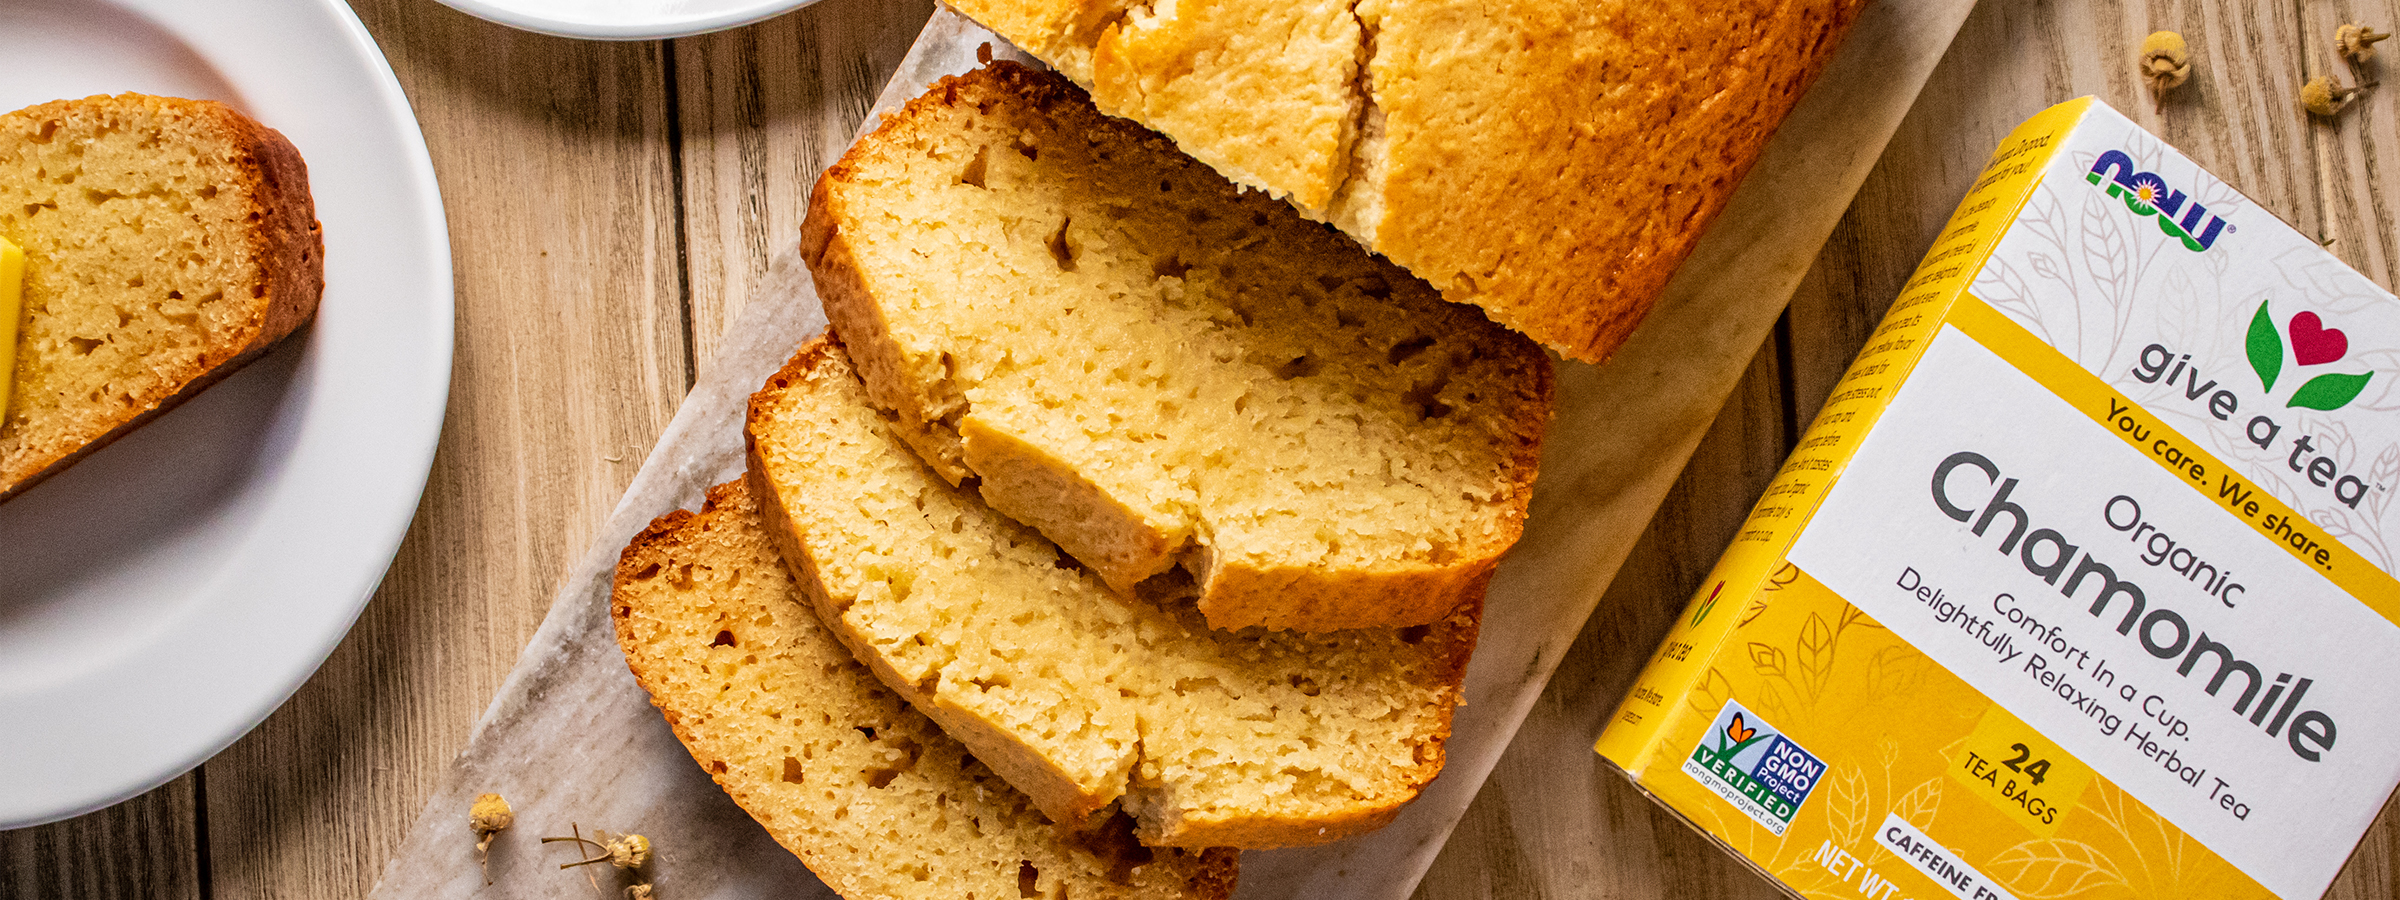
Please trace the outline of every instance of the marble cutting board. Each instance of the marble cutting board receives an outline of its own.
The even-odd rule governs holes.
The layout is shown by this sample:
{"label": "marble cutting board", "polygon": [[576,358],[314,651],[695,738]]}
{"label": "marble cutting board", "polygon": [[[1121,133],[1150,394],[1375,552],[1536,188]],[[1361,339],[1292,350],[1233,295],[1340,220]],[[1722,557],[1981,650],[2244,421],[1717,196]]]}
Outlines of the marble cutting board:
{"label": "marble cutting board", "polygon": [[[1238,897],[1248,900],[1400,900],[1410,894],[1501,754],[1740,377],[1973,5],[1974,0],[1882,0],[1871,5],[1824,76],[1801,103],[1641,328],[1607,365],[1560,364],[1557,405],[1525,535],[1491,582],[1482,639],[1469,671],[1444,773],[1396,822],[1373,835],[1324,847],[1245,853]],[[743,402],[803,339],[826,326],[807,271],[787,249],[734,324],[720,354],[684,402],[590,549],[573,569],[547,617],[373,891],[373,898],[564,896],[586,878],[554,868],[570,856],[537,840],[579,827],[641,832],[659,849],[648,873],[663,895],[681,900],[835,896],[724,796],[683,750],[623,665],[606,611],[612,568],[623,545],[658,514],[697,506],[706,487],[739,475]],[[1000,58],[1027,59],[1004,41],[943,7],[933,16],[868,117],[869,125],[943,75],[971,69],[985,44]],[[488,790],[507,795],[519,818],[494,844],[486,883],[465,824],[471,798]],[[604,872],[592,884],[611,899],[620,891]]]}

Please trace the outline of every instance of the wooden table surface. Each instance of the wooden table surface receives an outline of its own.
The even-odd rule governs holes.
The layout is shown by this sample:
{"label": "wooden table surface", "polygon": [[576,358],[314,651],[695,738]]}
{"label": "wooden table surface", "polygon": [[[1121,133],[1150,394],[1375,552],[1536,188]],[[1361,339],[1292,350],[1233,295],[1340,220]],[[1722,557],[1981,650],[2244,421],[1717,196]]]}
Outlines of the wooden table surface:
{"label": "wooden table surface", "polygon": [[[393,568],[347,639],[293,699],[251,734],[194,772],[119,806],[49,826],[0,832],[0,898],[337,898],[366,894],[545,613],[571,559],[581,554],[773,255],[793,242],[809,184],[840,148],[931,9],[927,0],[830,0],[750,28],[666,42],[579,42],[513,32],[423,0],[354,0],[414,104],[441,181],[456,259],[457,349],[449,412],[427,492]],[[1769,897],[1777,892],[1601,768],[1589,742],[2001,137],[2019,121],[2055,101],[2097,93],[2391,290],[2400,278],[2400,107],[2388,87],[2330,125],[2306,118],[2294,98],[2308,75],[2351,75],[2330,49],[2339,22],[2400,23],[2400,0],[1986,0],[1969,21],[1579,641],[1419,890],[1419,898]],[[2400,831],[2388,806],[2329,897],[2400,897]],[[2134,75],[2138,42],[2152,29],[2179,29],[2193,42],[2195,77],[2155,108]],[[2367,76],[2388,78],[2397,45]]]}

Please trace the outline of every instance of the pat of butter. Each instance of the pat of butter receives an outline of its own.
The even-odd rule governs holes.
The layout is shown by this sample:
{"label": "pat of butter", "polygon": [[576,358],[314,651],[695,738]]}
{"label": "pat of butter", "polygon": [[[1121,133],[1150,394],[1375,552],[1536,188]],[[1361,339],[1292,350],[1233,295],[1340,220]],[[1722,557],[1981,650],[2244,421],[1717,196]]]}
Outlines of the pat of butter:
{"label": "pat of butter", "polygon": [[26,258],[21,248],[0,236],[0,423],[4,423],[13,389],[12,380],[15,367],[15,348],[21,309],[22,284]]}

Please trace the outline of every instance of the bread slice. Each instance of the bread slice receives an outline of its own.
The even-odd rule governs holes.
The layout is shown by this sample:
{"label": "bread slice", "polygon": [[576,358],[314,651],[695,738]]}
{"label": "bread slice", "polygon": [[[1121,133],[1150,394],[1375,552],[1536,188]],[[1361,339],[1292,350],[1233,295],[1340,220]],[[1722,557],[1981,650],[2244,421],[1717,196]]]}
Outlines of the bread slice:
{"label": "bread slice", "polygon": [[1830,58],[1866,0],[1738,0],[1698,4],[1621,0],[1189,0],[1150,4],[1049,0],[958,0],[952,5],[1091,90],[1101,109],[1157,129],[1235,181],[1287,199],[1437,286],[1445,298],[1474,304],[1567,357],[1599,362],[1625,340],[1756,159],[1770,135]]}
{"label": "bread slice", "polygon": [[739,482],[714,487],[699,514],[680,511],[661,517],[627,547],[617,570],[611,611],[628,664],[694,758],[744,808],[834,890],[846,897],[945,900],[961,898],[1226,898],[1232,893],[1238,858],[1233,851],[1148,850],[1134,842],[1126,819],[1082,836],[1055,829],[1018,793],[878,682],[821,626],[800,596],[762,528],[757,507]]}
{"label": "bread slice", "polygon": [[1437,625],[1413,629],[1366,629],[1326,634],[1212,630],[1185,601],[1122,598],[1037,534],[934,475],[870,405],[837,343],[821,338],[808,344],[751,401],[747,426],[751,484],[772,535],[827,625],[878,675],[1061,823],[1081,823],[1115,801],[1135,817],[1143,844],[1261,847],[1323,843],[1380,827],[1438,773],[1463,671],[1476,638],[1480,596]]}
{"label": "bread slice", "polygon": [[1266,197],[1244,192],[1148,131],[1098,113],[1079,90],[1056,76],[1002,63],[940,82],[862,140],[819,180],[803,228],[803,249],[834,327],[855,356],[876,404],[897,414],[903,436],[952,484],[974,477],[991,507],[1035,527],[1122,592],[1177,565],[1193,571],[1210,625],[1319,631],[1438,622],[1463,598],[1479,596],[1495,564],[1519,535],[1552,398],[1552,365],[1541,349]]}
{"label": "bread slice", "polygon": [[302,157],[284,137],[220,103],[128,94],[51,102],[0,116],[0,234],[25,249],[27,263],[11,395],[0,423],[0,499],[11,497],[258,357],[314,314],[323,283],[321,239]]}

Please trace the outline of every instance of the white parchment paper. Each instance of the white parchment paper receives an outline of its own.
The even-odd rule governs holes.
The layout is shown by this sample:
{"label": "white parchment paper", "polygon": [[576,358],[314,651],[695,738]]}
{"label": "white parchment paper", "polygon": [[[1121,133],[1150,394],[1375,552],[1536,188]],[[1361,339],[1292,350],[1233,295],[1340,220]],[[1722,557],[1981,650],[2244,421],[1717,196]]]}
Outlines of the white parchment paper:
{"label": "white parchment paper", "polygon": [[[1887,0],[1870,6],[1827,72],[1801,103],[1639,331],[1608,365],[1561,364],[1558,399],[1525,536],[1496,574],[1443,775],[1396,822],[1373,835],[1325,847],[1245,853],[1239,895],[1244,900],[1398,900],[1409,895],[1498,759],[1814,259],[1971,8],[1974,0]],[[614,564],[623,546],[658,514],[698,505],[707,486],[738,476],[742,465],[741,419],[746,398],[825,320],[806,269],[788,249],[735,322],[705,380],[690,393],[583,559],[377,886],[375,898],[549,898],[581,895],[583,877],[555,870],[566,852],[537,842],[575,826],[642,832],[659,848],[648,873],[663,895],[678,900],[835,896],[723,795],[681,747],[624,666],[606,610]],[[986,43],[997,57],[1030,61],[1007,43],[945,8],[938,10],[881,95],[867,126],[941,76],[971,70]],[[487,885],[465,824],[471,799],[485,790],[507,795],[519,817],[492,847]],[[609,898],[621,895],[613,872],[591,876]]]}

